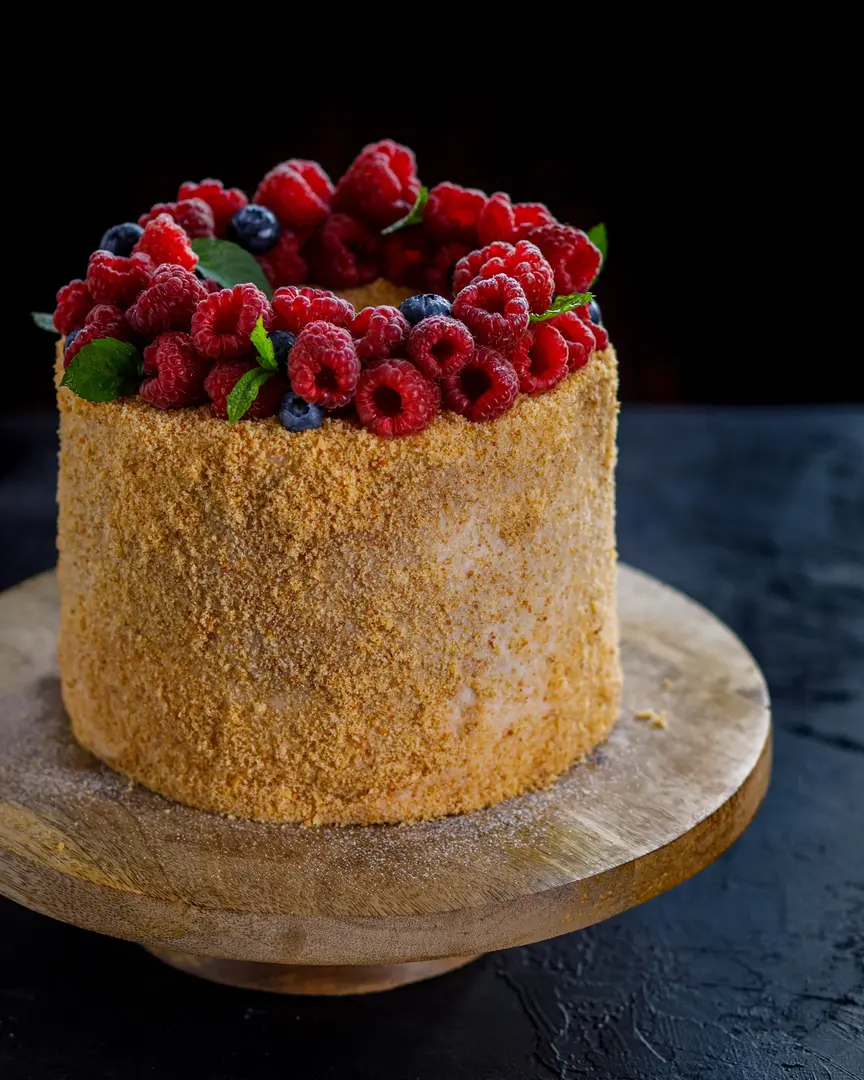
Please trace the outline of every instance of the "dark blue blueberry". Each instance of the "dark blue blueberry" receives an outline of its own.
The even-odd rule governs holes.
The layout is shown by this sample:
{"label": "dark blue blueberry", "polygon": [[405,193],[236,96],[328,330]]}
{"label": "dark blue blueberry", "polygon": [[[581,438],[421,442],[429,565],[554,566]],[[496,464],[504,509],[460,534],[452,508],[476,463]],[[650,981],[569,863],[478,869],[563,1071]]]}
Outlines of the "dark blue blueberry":
{"label": "dark blue blueberry", "polygon": [[64,346],[64,353],[69,347],[74,340],[77,335],[81,332],[81,328],[70,331],[66,336]]}
{"label": "dark blue blueberry", "polygon": [[116,255],[126,257],[130,256],[133,248],[143,233],[142,227],[132,222],[126,222],[109,228],[104,234],[99,245],[100,250],[106,250]]}
{"label": "dark blue blueberry", "polygon": [[442,296],[430,293],[411,296],[400,304],[399,309],[412,326],[416,325],[424,319],[433,316],[451,316],[451,304]]}
{"label": "dark blue blueberry", "polygon": [[281,227],[273,212],[263,206],[255,204],[249,204],[236,212],[231,219],[226,234],[228,239],[254,254],[263,254],[275,246],[281,236]]}
{"label": "dark blue blueberry", "polygon": [[287,359],[296,341],[295,335],[289,332],[281,331],[271,331],[269,336],[274,348],[275,358],[280,369],[284,371],[287,365]]}
{"label": "dark blue blueberry", "polygon": [[293,392],[289,392],[282,401],[279,411],[280,422],[285,429],[292,432],[297,432],[319,428],[324,418],[324,411],[317,405],[309,403]]}
{"label": "dark blue blueberry", "polygon": [[602,326],[602,317],[600,307],[596,300],[591,300],[588,307],[589,318],[591,322]]}

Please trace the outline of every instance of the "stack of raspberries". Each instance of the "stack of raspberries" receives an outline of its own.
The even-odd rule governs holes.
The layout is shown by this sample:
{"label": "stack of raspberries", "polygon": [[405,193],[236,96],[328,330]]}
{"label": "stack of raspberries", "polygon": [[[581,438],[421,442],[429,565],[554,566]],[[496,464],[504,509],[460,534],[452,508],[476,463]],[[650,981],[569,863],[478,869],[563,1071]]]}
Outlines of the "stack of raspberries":
{"label": "stack of raspberries", "polygon": [[[279,370],[259,390],[244,418],[278,417],[289,431],[318,427],[327,415],[352,419],[382,437],[422,432],[442,407],[477,422],[494,420],[510,408],[519,392],[542,395],[609,343],[595,302],[535,323],[529,316],[547,313],[554,297],[585,292],[598,274],[603,256],[582,231],[558,223],[542,203],[513,204],[504,192],[491,195],[446,182],[431,189],[416,222],[389,232],[388,227],[413,214],[420,188],[412,151],[388,140],[365,147],[335,187],[317,162],[292,159],[276,166],[262,180],[250,203],[244,192],[213,179],[181,184],[176,202],[158,203],[137,221],[110,228],[90,258],[85,280],[75,280],[59,290],[53,325],[65,336],[65,366],[91,341],[107,337],[143,345],[143,377],[138,394],[151,405],[164,409],[210,404],[213,417],[226,418],[228,396],[242,375],[258,364],[250,337],[260,318],[273,344]],[[226,288],[199,273],[192,238],[230,240],[255,256],[274,291],[272,299],[251,282]],[[399,306],[366,307],[361,312],[326,288],[300,287],[309,280],[339,291],[381,278],[419,291]]]}

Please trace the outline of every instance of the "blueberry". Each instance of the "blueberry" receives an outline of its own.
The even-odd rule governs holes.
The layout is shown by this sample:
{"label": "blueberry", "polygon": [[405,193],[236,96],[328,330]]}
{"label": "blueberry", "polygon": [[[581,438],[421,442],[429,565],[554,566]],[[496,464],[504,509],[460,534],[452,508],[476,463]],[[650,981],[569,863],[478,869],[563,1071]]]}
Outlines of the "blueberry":
{"label": "blueberry", "polygon": [[268,335],[273,345],[276,360],[280,370],[284,371],[287,365],[287,359],[296,341],[295,335],[289,332],[281,331],[273,331]]}
{"label": "blueberry", "polygon": [[433,316],[451,316],[451,303],[440,295],[428,293],[411,296],[400,304],[399,309],[411,325],[416,325],[424,319]]}
{"label": "blueberry", "polygon": [[293,392],[289,392],[282,401],[279,411],[280,422],[285,429],[292,432],[297,432],[319,428],[324,418],[324,411],[317,405],[309,403]]}
{"label": "blueberry", "polygon": [[241,208],[232,217],[227,230],[227,238],[253,254],[263,254],[275,246],[281,236],[281,227],[273,212],[263,206],[251,204]]}
{"label": "blueberry", "polygon": [[81,332],[81,328],[70,331],[66,336],[64,346],[64,353],[69,347],[74,340],[77,335]]}
{"label": "blueberry", "polygon": [[126,257],[130,256],[134,246],[143,234],[143,228],[136,223],[126,222],[109,228],[103,235],[99,245],[100,250],[106,250],[116,255]]}
{"label": "blueberry", "polygon": [[591,300],[588,307],[589,318],[591,322],[602,326],[602,317],[600,307],[596,300]]}

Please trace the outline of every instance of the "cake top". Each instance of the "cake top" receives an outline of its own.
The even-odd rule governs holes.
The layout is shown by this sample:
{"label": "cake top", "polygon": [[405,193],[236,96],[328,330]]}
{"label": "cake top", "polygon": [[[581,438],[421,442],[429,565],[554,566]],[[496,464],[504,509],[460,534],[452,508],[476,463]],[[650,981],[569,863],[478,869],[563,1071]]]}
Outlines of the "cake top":
{"label": "cake top", "polygon": [[[59,289],[55,314],[33,315],[40,327],[65,335],[62,385],[89,401],[102,403],[136,394],[154,408],[173,409],[209,404],[212,414],[231,423],[277,415],[287,432],[318,428],[326,415],[361,424],[382,438],[422,432],[443,408],[474,422],[494,421],[511,407],[520,392],[537,396],[552,390],[609,343],[591,289],[605,257],[606,237],[602,224],[587,232],[559,223],[542,203],[512,203],[507,193],[486,194],[445,181],[428,191],[420,182],[411,150],[386,139],[364,148],[335,186],[318,163],[290,158],[266,174],[252,197],[215,179],[181,183],[175,202],[157,203],[137,220],[109,227],[89,259],[86,276]],[[340,294],[380,279],[402,287],[406,297],[398,307],[378,304],[358,310]]]}

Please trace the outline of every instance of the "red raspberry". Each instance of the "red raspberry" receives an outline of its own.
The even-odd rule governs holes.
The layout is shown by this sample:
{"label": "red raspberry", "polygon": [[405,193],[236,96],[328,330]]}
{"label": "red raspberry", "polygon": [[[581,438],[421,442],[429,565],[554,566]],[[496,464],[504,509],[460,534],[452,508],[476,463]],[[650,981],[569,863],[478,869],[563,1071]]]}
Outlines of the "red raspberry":
{"label": "red raspberry", "polygon": [[590,314],[589,305],[584,305],[573,309],[573,310],[583,322],[587,324],[592,332],[595,340],[595,348],[599,350],[605,349],[609,343],[609,335],[607,330],[601,324],[595,323],[590,319]]}
{"label": "red raspberry", "polygon": [[199,237],[212,238],[215,234],[215,223],[212,209],[203,199],[193,198],[170,203],[156,203],[149,212],[138,218],[138,223],[142,228],[161,214],[166,213],[179,225],[183,228],[189,237]]}
{"label": "red raspberry", "polygon": [[422,285],[423,291],[435,293],[449,299],[453,296],[452,282],[453,274],[456,265],[467,253],[466,245],[456,242],[452,242],[436,249],[432,254],[428,265],[422,275]]}
{"label": "red raspberry", "polygon": [[166,409],[196,405],[205,400],[204,383],[211,366],[211,361],[199,355],[193,346],[190,334],[178,332],[161,333],[143,352],[143,370],[146,377],[139,390],[139,395],[156,408]]}
{"label": "red raspberry", "polygon": [[334,209],[354,216],[379,230],[408,214],[415,202],[419,189],[415,157],[411,150],[390,140],[383,141],[365,146],[337,185],[333,201]]}
{"label": "red raspberry", "polygon": [[123,308],[128,307],[149,282],[153,271],[153,263],[149,256],[141,252],[133,253],[131,257],[118,256],[103,250],[97,250],[91,254],[88,265],[87,276],[87,287],[95,303],[114,303]]}
{"label": "red raspberry", "polygon": [[313,279],[334,288],[349,288],[369,283],[379,276],[377,256],[379,245],[378,237],[362,222],[343,213],[332,213],[309,241],[304,251],[309,260]]}
{"label": "red raspberry", "polygon": [[68,368],[71,362],[80,350],[87,344],[101,337],[106,336],[98,326],[89,326],[81,329],[75,336],[72,342],[67,346],[64,345],[64,351],[63,362],[64,368]]}
{"label": "red raspberry", "polygon": [[468,326],[478,343],[507,350],[522,336],[529,325],[529,309],[525,294],[517,281],[505,274],[497,274],[490,278],[476,280],[460,291],[453,303],[452,314]]}
{"label": "red raspberry", "polygon": [[265,175],[258,187],[253,198],[253,202],[263,205],[273,212],[283,226],[295,230],[311,229],[322,223],[329,213],[334,189],[329,177],[317,162],[292,159],[276,166]]}
{"label": "red raspberry", "polygon": [[176,223],[168,213],[159,214],[147,224],[141,237],[133,248],[133,253],[142,252],[150,256],[155,267],[164,264],[177,264],[190,271],[194,270],[199,257],[193,252],[189,237],[181,226]]}
{"label": "red raspberry", "polygon": [[354,342],[348,330],[328,322],[316,321],[307,324],[300,333],[288,357],[288,370],[293,391],[309,402],[330,409],[347,405],[356,391],[360,369],[360,364]]}
{"label": "red raspberry", "polygon": [[219,282],[212,278],[206,277],[207,278],[199,279],[202,286],[207,293],[212,293],[220,291],[223,287]]}
{"label": "red raspberry", "polygon": [[440,242],[458,241],[472,247],[478,243],[477,224],[478,217],[488,198],[484,192],[474,189],[467,189],[453,183],[445,182],[434,186],[429,192],[429,197],[424,209],[423,219],[424,225],[429,235]]}
{"label": "red raspberry", "polygon": [[543,204],[535,203],[512,204],[509,195],[503,192],[497,192],[490,197],[478,215],[477,228],[480,245],[486,245],[496,240],[512,242],[526,237],[531,230],[539,226],[554,223],[555,219]]}
{"label": "red raspberry", "polygon": [[543,322],[530,327],[518,344],[512,355],[512,363],[519,378],[520,390],[533,395],[545,394],[559,384],[568,375],[568,344],[560,332],[549,322]]}
{"label": "red raspberry", "polygon": [[[215,418],[227,419],[227,398],[241,376],[246,372],[258,366],[255,360],[248,359],[237,359],[215,362],[204,380],[203,389],[211,400],[211,413]],[[241,419],[263,419],[276,414],[283,398],[289,390],[288,380],[280,374],[276,374],[260,386],[256,397],[249,409]]]}
{"label": "red raspberry", "polygon": [[385,305],[366,307],[355,317],[348,327],[349,331],[354,339],[358,357],[363,364],[376,359],[385,359],[403,352],[411,327],[404,315],[395,307]]}
{"label": "red raspberry", "polygon": [[80,279],[75,279],[63,287],[56,294],[57,305],[54,315],[54,325],[58,332],[65,335],[76,329],[81,328],[87,315],[94,305],[94,300],[89,293],[86,283]]}
{"label": "red raspberry", "polygon": [[265,254],[256,257],[273,289],[281,286],[298,284],[308,279],[308,267],[306,261],[299,251],[305,239],[304,235],[285,228],[282,232],[277,244]]}
{"label": "red raspberry", "polygon": [[487,278],[503,272],[518,281],[524,291],[531,312],[541,314],[547,310],[552,300],[554,289],[554,273],[536,245],[520,239],[515,246],[501,241],[488,245],[481,250],[472,252],[458,261],[453,276],[453,289],[456,294],[476,277]]}
{"label": "red raspberry", "polygon": [[135,303],[128,309],[127,317],[134,329],[145,337],[152,338],[161,333],[174,330],[189,330],[192,317],[198,305],[208,294],[202,283],[193,274],[179,266],[164,264],[157,267],[148,287],[139,295]]}
{"label": "red raspberry", "polygon": [[92,328],[99,333],[95,336],[112,337],[118,340],[127,341],[133,336],[133,330],[128,321],[127,316],[118,306],[111,304],[102,304],[94,307],[85,320],[85,328]]}
{"label": "red raspberry", "polygon": [[272,303],[274,314],[273,329],[287,331],[297,335],[304,326],[311,322],[327,322],[340,327],[348,327],[355,316],[355,310],[349,301],[337,297],[331,292],[310,287],[298,288],[294,286],[288,286],[279,289],[275,292]]}
{"label": "red raspberry", "polygon": [[474,422],[490,421],[500,416],[510,408],[518,395],[519,379],[513,367],[503,355],[494,349],[486,346],[480,346],[471,359],[443,377],[441,383],[445,406]]}
{"label": "red raspberry", "polygon": [[581,318],[578,313],[580,308],[563,313],[548,323],[555,328],[563,338],[568,347],[568,367],[571,372],[585,366],[596,346],[596,341],[591,324]]}
{"label": "red raspberry", "polygon": [[555,290],[557,294],[564,295],[586,291],[590,286],[599,271],[603,256],[583,231],[564,225],[548,224],[532,230],[526,237],[539,248],[552,267],[555,277]]}
{"label": "red raspberry", "polygon": [[455,319],[444,316],[431,316],[418,323],[411,331],[408,343],[408,354],[412,362],[429,378],[436,380],[453,370],[457,370],[472,359],[475,349],[474,339],[466,326]]}
{"label": "red raspberry", "polygon": [[216,237],[223,237],[233,214],[248,203],[248,199],[244,192],[235,188],[225,189],[220,179],[206,178],[199,183],[185,182],[179,187],[177,200],[201,199],[209,205],[213,213]]}
{"label": "red raspberry", "polygon": [[430,243],[421,225],[406,228],[384,238],[381,250],[381,265],[383,277],[395,284],[406,285],[425,292],[425,276],[430,264],[432,255]]}
{"label": "red raspberry", "polygon": [[252,350],[250,337],[259,317],[263,317],[265,328],[270,330],[273,320],[273,313],[265,295],[254,284],[242,284],[207,295],[199,302],[191,321],[191,336],[196,350],[203,355],[215,359],[234,359]]}
{"label": "red raspberry", "polygon": [[440,392],[436,384],[428,379],[407,360],[390,359],[382,361],[367,369],[360,375],[355,400],[358,417],[362,425],[380,437],[395,437],[415,434],[427,428],[440,407]]}

